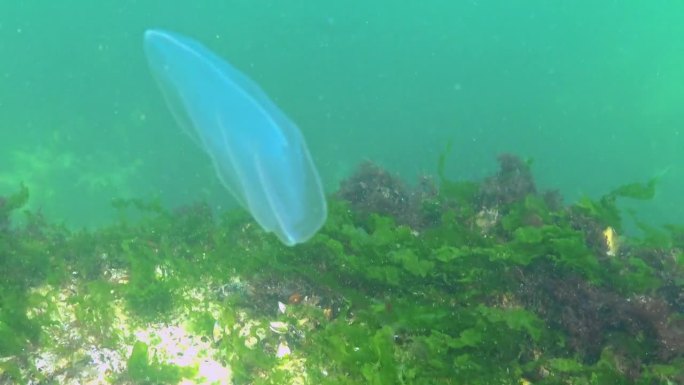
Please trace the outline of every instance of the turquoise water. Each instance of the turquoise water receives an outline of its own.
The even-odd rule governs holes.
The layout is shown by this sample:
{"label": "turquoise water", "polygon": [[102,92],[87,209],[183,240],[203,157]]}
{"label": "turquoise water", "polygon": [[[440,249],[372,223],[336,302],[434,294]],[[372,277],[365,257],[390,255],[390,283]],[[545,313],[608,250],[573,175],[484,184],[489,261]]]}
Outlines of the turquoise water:
{"label": "turquoise water", "polygon": [[236,205],[220,184],[205,155],[177,127],[149,73],[142,49],[142,34],[147,28],[165,28],[195,37],[255,80],[299,126],[304,135],[327,190],[332,192],[359,162],[367,158],[409,178],[436,172],[438,156],[450,141],[453,145],[446,171],[454,179],[477,179],[496,171],[496,155],[507,151],[535,161],[533,169],[541,189],[560,188],[569,202],[584,194],[598,196],[619,185],[663,175],[655,200],[638,204],[642,217],[659,222],[680,222],[684,209],[679,203],[684,192],[683,112],[684,90],[684,4],[672,1],[632,2],[558,1],[425,1],[421,2],[359,1],[284,2],[280,1],[205,1],[190,6],[188,2],[80,1],[0,3],[0,195],[16,191],[22,181],[31,191],[30,207],[74,226],[105,224],[112,218],[111,199],[122,197],[157,198],[171,206],[207,199],[217,210]]}

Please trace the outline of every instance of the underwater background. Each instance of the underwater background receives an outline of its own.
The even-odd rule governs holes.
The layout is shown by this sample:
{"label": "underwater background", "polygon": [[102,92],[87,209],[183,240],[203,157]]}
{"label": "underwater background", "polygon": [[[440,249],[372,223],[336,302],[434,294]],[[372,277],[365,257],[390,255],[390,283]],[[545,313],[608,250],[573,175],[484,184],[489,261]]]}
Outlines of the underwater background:
{"label": "underwater background", "polygon": [[[0,373],[0,384],[610,384],[684,384],[684,137],[684,3],[676,1],[350,1],[67,1],[0,1]],[[260,229],[219,182],[208,156],[177,126],[150,72],[143,50],[143,33],[150,28],[169,29],[197,40],[255,81],[300,128],[327,192],[328,220],[318,234],[300,246],[288,247]]]}
{"label": "underwater background", "polygon": [[166,28],[198,39],[254,79],[301,128],[328,191],[333,191],[361,160],[371,160],[413,181],[416,175],[436,173],[437,158],[449,142],[453,146],[446,174],[457,179],[481,178],[496,169],[495,155],[507,151],[532,160],[540,186],[560,189],[570,202],[585,194],[595,197],[620,184],[662,175],[655,200],[639,206],[646,220],[672,223],[684,214],[680,198],[684,193],[682,137],[684,87],[684,27],[680,21],[684,5],[675,1],[636,3],[577,1],[548,2],[462,1],[430,1],[410,4],[376,1],[335,2],[205,1],[196,4],[147,1],[55,2],[4,2],[0,6],[1,58],[0,119],[3,135],[0,145],[0,193],[12,192],[21,181],[31,189],[30,208],[41,209],[47,216],[74,226],[101,224],[112,218],[111,198],[156,196],[171,207],[200,199],[210,201],[215,208],[234,206],[233,200],[218,183],[206,156],[181,132],[167,110],[146,65],[141,46],[145,28]]}

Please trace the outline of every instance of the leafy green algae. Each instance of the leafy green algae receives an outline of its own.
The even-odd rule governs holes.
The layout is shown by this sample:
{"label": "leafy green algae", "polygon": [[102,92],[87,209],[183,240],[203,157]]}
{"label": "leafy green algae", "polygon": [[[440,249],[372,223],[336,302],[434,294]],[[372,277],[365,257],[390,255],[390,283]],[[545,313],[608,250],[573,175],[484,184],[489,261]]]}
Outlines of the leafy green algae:
{"label": "leafy green algae", "polygon": [[[372,201],[360,206],[340,197],[330,198],[330,218],[321,232],[308,243],[287,249],[241,214],[215,218],[204,204],[168,212],[155,203],[118,201],[121,210],[140,210],[140,219],[122,218],[120,222],[100,231],[72,233],[38,220],[22,226],[5,226],[0,232],[2,270],[13,272],[0,282],[0,356],[0,384],[40,377],[28,358],[35,351],[60,342],[46,333],[57,310],[40,304],[33,289],[46,284],[69,288],[79,330],[100,345],[113,347],[127,340],[132,346],[125,372],[108,374],[112,383],[175,383],[194,374],[191,369],[173,366],[151,352],[148,344],[132,340],[108,318],[121,302],[133,325],[167,322],[184,309],[194,309],[187,323],[219,352],[216,358],[231,365],[234,383],[275,384],[294,382],[322,384],[632,384],[675,383],[683,378],[684,339],[681,335],[684,231],[674,225],[641,238],[623,239],[619,252],[608,256],[602,232],[608,225],[620,230],[620,213],[616,205],[617,197],[650,198],[655,183],[626,185],[595,201],[586,199],[567,207],[536,191],[530,182],[522,193],[503,165],[501,174],[481,184],[444,181],[435,195],[410,195],[412,214],[394,218],[386,201],[376,213]],[[24,189],[7,201],[16,202],[0,213],[7,218],[29,197]],[[209,293],[200,300],[187,294],[200,287]],[[530,167],[509,157],[501,159],[518,167]],[[269,331],[269,321],[285,325]],[[290,353],[278,353],[286,345]]]}
{"label": "leafy green algae", "polygon": [[176,384],[189,375],[190,370],[171,365],[169,365],[159,362],[155,357],[150,355],[149,348],[144,342],[136,342],[128,359],[127,364],[127,376],[133,383],[141,385],[151,385]]}

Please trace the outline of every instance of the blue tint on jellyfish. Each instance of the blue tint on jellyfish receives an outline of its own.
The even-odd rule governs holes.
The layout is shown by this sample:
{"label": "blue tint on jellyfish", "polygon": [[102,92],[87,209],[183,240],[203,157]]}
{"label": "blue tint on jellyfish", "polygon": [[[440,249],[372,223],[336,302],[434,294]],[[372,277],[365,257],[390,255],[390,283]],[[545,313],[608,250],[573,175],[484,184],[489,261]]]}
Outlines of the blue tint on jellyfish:
{"label": "blue tint on jellyfish", "polygon": [[151,70],[161,89],[172,113],[180,125],[211,158],[220,181],[251,214],[266,231],[274,232],[285,245],[292,245],[304,242],[314,235],[325,221],[327,213],[326,203],[320,180],[300,130],[267,96],[256,84],[225,61],[194,40],[168,31],[148,30],[144,36],[144,48]]}

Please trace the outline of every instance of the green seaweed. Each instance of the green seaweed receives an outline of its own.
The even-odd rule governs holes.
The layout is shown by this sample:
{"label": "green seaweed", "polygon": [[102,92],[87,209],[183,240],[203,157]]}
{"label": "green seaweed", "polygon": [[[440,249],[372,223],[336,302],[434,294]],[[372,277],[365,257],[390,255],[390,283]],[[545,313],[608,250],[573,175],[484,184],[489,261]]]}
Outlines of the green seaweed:
{"label": "green seaweed", "polygon": [[184,377],[190,377],[194,375],[194,369],[183,368],[173,365],[160,363],[149,351],[148,345],[142,342],[138,341],[134,345],[127,362],[127,377],[136,384],[141,385],[147,385],[178,384]]}
{"label": "green seaweed", "polygon": [[659,179],[655,178],[643,183],[633,183],[622,185],[603,195],[597,202],[586,196],[580,199],[576,206],[605,226],[612,226],[620,231],[622,221],[620,209],[617,204],[617,198],[628,198],[638,200],[648,200],[653,198],[658,181]]}
{"label": "green seaweed", "polygon": [[0,206],[0,223],[8,222],[13,212],[23,207],[28,203],[29,197],[29,191],[27,187],[21,183],[19,191],[5,198]]}
{"label": "green seaweed", "polygon": [[[189,309],[188,330],[210,342],[232,371],[234,383],[277,384],[305,380],[316,384],[606,384],[675,383],[682,378],[684,346],[677,332],[681,327],[681,292],[684,285],[684,227],[677,225],[660,228],[642,227],[644,236],[624,239],[620,251],[608,256],[601,233],[608,225],[620,229],[622,213],[617,206],[617,198],[650,199],[657,181],[621,186],[595,201],[586,197],[571,206],[559,206],[543,194],[519,188],[493,206],[482,207],[483,183],[448,181],[444,175],[446,152],[439,162],[440,187],[436,195],[427,195],[403,217],[428,217],[431,221],[410,223],[387,212],[356,212],[358,206],[333,195],[329,202],[329,218],[322,230],[307,244],[283,247],[273,236],[262,231],[244,212],[230,213],[215,217],[203,203],[168,211],[157,201],[117,201],[121,220],[100,230],[70,232],[30,213],[21,225],[4,226],[0,231],[0,266],[5,273],[0,281],[0,356],[0,382],[24,383],[41,376],[30,364],[31,353],[56,343],[46,331],[55,321],[57,312],[46,293],[68,292],[79,333],[103,346],[115,347],[131,339],[117,331],[111,314],[119,301],[135,326],[171,322],[176,314]],[[133,344],[125,373],[111,374],[112,383],[173,384],[196,374],[196,369],[169,365],[144,342]],[[24,188],[3,206],[4,217],[25,205],[29,193]],[[283,342],[293,351],[288,357],[276,357],[276,347]],[[487,187],[512,182],[513,173],[503,178],[487,180]],[[203,292],[201,303],[185,294],[194,289]],[[268,329],[273,320],[287,325],[275,333]],[[306,362],[295,370],[287,366],[300,361]],[[114,271],[121,276],[118,281],[110,279]]]}
{"label": "green seaweed", "polygon": [[130,265],[130,280],[124,293],[124,298],[128,306],[129,310],[142,319],[148,321],[162,319],[169,316],[176,304],[174,290],[175,286],[171,277],[167,276],[164,272],[164,267],[157,264],[155,258],[149,258],[150,254],[131,254]]}

